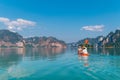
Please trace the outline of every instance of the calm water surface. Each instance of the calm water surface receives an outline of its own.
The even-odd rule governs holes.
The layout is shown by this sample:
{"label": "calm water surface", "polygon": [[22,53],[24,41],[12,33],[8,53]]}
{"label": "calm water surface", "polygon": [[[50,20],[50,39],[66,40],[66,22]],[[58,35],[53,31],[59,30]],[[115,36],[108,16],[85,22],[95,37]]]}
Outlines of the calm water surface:
{"label": "calm water surface", "polygon": [[68,49],[52,48],[53,49],[41,48],[25,48],[27,49],[21,48],[0,48],[0,80],[120,80],[120,49],[90,49],[87,51],[91,54],[90,55],[89,57],[82,57],[77,54],[77,49],[74,48]]}

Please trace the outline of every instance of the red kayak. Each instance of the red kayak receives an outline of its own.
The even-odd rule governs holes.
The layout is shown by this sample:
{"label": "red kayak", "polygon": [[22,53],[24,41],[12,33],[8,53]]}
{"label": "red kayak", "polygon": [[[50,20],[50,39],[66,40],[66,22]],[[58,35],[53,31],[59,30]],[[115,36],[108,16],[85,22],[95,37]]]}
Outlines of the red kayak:
{"label": "red kayak", "polygon": [[89,54],[87,53],[77,53],[81,56],[89,56]]}
{"label": "red kayak", "polygon": [[85,53],[86,54],[82,53],[79,55],[84,56],[89,56],[88,52],[87,54]]}

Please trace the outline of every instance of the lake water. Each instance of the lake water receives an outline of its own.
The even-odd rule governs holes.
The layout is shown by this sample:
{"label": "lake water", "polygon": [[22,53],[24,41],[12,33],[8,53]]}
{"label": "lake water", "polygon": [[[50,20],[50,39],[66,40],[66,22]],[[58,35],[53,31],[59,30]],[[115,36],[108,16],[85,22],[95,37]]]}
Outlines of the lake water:
{"label": "lake water", "polygon": [[56,48],[49,49],[45,48],[25,48],[27,49],[21,48],[0,48],[0,80],[120,80],[120,49],[90,49],[87,51],[91,54],[90,55],[89,57],[82,57],[77,54],[77,49],[75,48],[64,49]]}

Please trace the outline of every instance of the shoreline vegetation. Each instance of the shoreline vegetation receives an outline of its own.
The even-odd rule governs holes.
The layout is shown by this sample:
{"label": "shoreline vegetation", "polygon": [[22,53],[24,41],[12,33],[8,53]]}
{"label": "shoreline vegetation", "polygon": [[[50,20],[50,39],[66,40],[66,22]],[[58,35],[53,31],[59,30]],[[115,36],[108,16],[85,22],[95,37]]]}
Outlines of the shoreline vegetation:
{"label": "shoreline vegetation", "polygon": [[22,38],[24,37],[19,34],[15,32],[12,32],[8,30],[0,30],[0,48],[16,47],[21,48],[25,47],[26,49],[26,47],[37,48],[52,48],[57,47],[61,48],[74,47],[78,47],[79,45],[83,45],[87,47],[88,48],[120,48],[120,30],[116,30],[115,32],[111,32],[106,36],[99,36],[95,38],[87,38],[80,40],[77,42],[67,44],[67,43],[62,40],[58,40],[57,38],[53,37],[44,37],[46,36],[40,37],[34,37]]}
{"label": "shoreline vegetation", "polygon": [[[0,48],[62,48],[62,47],[57,47],[55,46],[55,47],[33,47],[33,46],[24,46],[24,47],[19,47],[19,46],[0,46]],[[117,47],[96,47],[96,48],[117,48]],[[94,49],[95,47],[86,47],[90,49],[91,48]],[[72,48],[77,48],[77,46],[76,47],[72,47]],[[69,47],[65,47],[65,48],[69,48]],[[118,48],[119,48],[119,47]]]}
{"label": "shoreline vegetation", "polygon": [[111,32],[106,36],[99,36],[95,38],[86,38],[78,41],[78,42],[71,43],[67,44],[72,47],[76,47],[80,45],[83,45],[89,48],[120,48],[120,30],[116,30],[115,32]]}

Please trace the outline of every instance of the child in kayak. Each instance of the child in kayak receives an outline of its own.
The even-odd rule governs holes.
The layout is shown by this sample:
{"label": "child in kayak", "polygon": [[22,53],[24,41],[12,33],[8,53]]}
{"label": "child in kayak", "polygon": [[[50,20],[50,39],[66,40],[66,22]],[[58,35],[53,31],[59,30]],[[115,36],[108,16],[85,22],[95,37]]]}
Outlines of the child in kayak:
{"label": "child in kayak", "polygon": [[78,54],[81,54],[83,50],[81,46],[79,46],[78,49]]}

